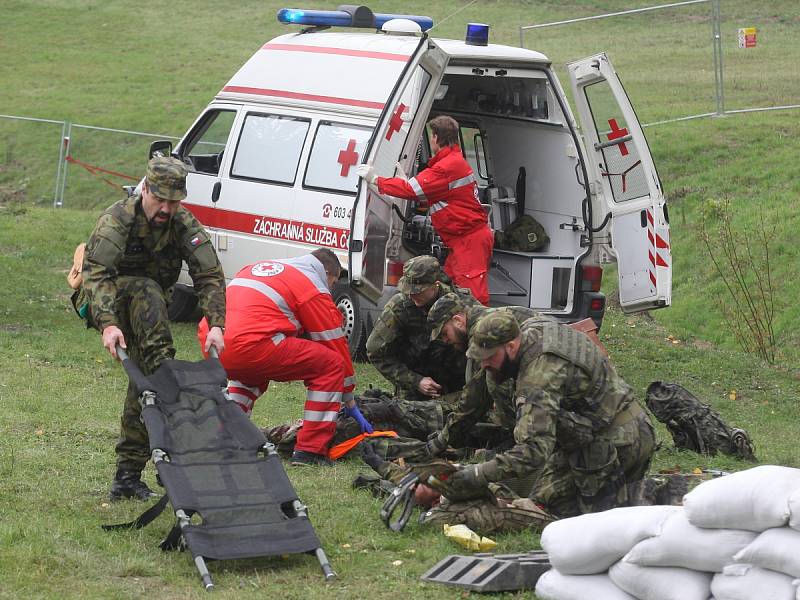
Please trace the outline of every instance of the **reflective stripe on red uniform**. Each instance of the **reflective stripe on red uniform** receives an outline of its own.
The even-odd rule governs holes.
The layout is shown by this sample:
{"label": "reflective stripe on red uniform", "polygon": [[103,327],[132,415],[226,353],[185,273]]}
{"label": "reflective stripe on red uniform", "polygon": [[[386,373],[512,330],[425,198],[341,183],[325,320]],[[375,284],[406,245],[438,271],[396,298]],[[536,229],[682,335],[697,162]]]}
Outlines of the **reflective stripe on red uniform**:
{"label": "reflective stripe on red uniform", "polygon": [[[252,388],[264,392],[270,380],[282,381],[303,380],[307,388],[304,426],[298,434],[297,449],[324,455],[334,433],[337,414],[343,397],[351,397],[356,382],[346,337],[341,328],[342,316],[336,307],[328,290],[323,266],[314,256],[308,255],[298,258],[276,261],[265,261],[243,268],[230,283],[227,289],[227,304],[225,346],[221,361],[232,382],[228,392],[246,410],[253,405]],[[207,324],[203,319],[198,330],[202,345],[207,334]],[[296,338],[305,331],[310,340]]]}
{"label": "reflective stripe on red uniform", "polygon": [[468,287],[480,302],[488,305],[488,272],[493,246],[493,234],[488,224],[487,214],[478,199],[477,185],[474,174],[457,145],[451,145],[440,150],[428,163],[428,167],[410,179],[378,177],[376,181],[379,193],[415,201],[422,205],[429,205],[432,225],[451,251],[444,269],[459,287]]}
{"label": "reflective stripe on red uniform", "polygon": [[392,178],[378,177],[376,181],[379,193],[415,201],[424,206],[430,206],[432,225],[449,247],[454,238],[471,232],[483,226],[487,227],[487,215],[478,199],[476,180],[473,172],[457,145],[451,145],[440,150],[429,162],[428,167],[407,181],[401,178]]}

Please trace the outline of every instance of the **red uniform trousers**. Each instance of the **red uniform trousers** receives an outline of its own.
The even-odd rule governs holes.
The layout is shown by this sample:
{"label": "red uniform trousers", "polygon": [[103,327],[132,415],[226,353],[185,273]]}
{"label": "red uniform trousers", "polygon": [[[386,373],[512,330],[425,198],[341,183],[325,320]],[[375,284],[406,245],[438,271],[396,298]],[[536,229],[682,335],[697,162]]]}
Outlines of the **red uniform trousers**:
{"label": "red uniform trousers", "polygon": [[444,270],[457,286],[470,289],[474,297],[484,305],[488,305],[489,301],[488,275],[494,242],[494,235],[488,225],[480,227],[468,234],[456,237],[447,236],[444,240],[451,250],[445,262]]}
{"label": "red uniform trousers", "polygon": [[[249,415],[257,398],[265,392],[271,380],[284,382],[302,380],[307,389],[304,411],[303,427],[299,430],[295,449],[325,455],[335,432],[337,415],[342,402],[342,392],[344,385],[345,367],[342,355],[318,342],[296,337],[285,337],[277,345],[271,338],[266,338],[260,343],[239,347],[226,341],[226,347],[220,359],[229,377],[228,393]],[[202,328],[202,322],[198,332],[202,348],[205,343],[207,328]]]}

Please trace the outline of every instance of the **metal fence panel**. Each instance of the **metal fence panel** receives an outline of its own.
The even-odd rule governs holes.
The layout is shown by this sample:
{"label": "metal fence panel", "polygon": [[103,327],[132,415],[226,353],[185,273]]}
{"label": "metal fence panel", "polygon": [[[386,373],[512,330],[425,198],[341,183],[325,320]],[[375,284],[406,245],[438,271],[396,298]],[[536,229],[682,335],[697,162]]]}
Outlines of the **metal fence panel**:
{"label": "metal fence panel", "polygon": [[[796,68],[800,50],[792,36],[797,27],[793,16],[770,13],[768,6],[743,0],[691,0],[600,15],[584,15],[553,22],[519,27],[523,46],[542,51],[550,57],[558,67],[572,60],[603,51],[607,52],[619,73],[643,123],[651,125],[720,113],[792,107],[799,108],[800,71]],[[738,48],[738,29],[755,26],[757,33],[757,43],[755,48]],[[780,85],[767,85],[776,69],[787,74]]]}
{"label": "metal fence panel", "polygon": [[59,153],[64,125],[64,121],[11,117],[0,114],[0,204],[27,202],[34,202],[38,204],[48,204],[53,202],[58,171],[60,166]]}

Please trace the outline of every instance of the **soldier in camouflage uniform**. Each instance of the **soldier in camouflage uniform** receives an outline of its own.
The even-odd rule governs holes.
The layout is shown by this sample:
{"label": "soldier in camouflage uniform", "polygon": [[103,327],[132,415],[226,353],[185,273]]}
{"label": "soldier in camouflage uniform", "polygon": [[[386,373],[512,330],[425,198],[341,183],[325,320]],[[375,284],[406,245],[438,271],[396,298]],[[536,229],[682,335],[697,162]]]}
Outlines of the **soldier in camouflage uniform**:
{"label": "soldier in camouflage uniform", "polygon": [[429,328],[426,322],[428,309],[436,299],[449,292],[454,292],[464,299],[465,304],[475,304],[475,300],[468,291],[453,287],[442,271],[437,258],[430,256],[418,256],[405,263],[402,277],[398,284],[398,291],[386,304],[367,341],[366,347],[369,360],[385,378],[395,385],[395,394],[410,400],[429,400],[457,392],[464,386],[465,357],[441,341],[431,341]]}
{"label": "soldier in camouflage uniform", "polygon": [[[469,465],[452,475],[447,481],[452,501],[463,501],[484,495],[489,484],[540,473],[530,497],[560,518],[628,504],[628,485],[637,484],[646,474],[655,445],[654,430],[648,416],[633,397],[632,391],[594,344],[583,334],[563,325],[529,319],[520,326],[509,312],[495,311],[484,316],[472,329],[467,355],[499,382],[512,378],[516,380],[514,399],[516,414],[514,433],[515,446],[483,464]],[[441,434],[429,442],[433,455],[450,444],[449,437],[460,431],[459,414],[453,414]],[[467,394],[486,394],[485,388],[467,386]],[[476,404],[489,402],[479,398]]]}
{"label": "soldier in camouflage uniform", "polygon": [[[509,439],[514,428],[516,411],[513,402],[513,381],[496,382],[491,378],[487,378],[477,362],[468,358],[464,374],[468,390],[486,387],[488,394],[463,393],[459,402],[453,409],[455,415],[448,418],[449,430],[445,434],[450,444],[459,447],[467,440],[474,436],[477,423],[486,415],[490,415],[490,421],[504,428],[509,434]],[[465,305],[457,295],[451,293],[443,296],[436,301],[428,313],[428,324],[431,329],[431,340],[441,340],[449,344],[462,354],[466,352],[470,335],[479,319],[486,315],[499,311],[509,312],[520,324],[529,318],[539,321],[551,321],[551,319],[528,307],[516,306],[497,308],[488,308],[479,304]],[[476,399],[484,402],[476,404]]]}
{"label": "soldier in camouflage uniform", "polygon": [[[156,157],[150,160],[141,192],[112,205],[99,218],[87,245],[82,274],[82,286],[74,303],[78,306],[88,301],[87,323],[102,333],[103,345],[115,359],[117,345],[128,350],[132,359],[146,375],[153,373],[164,360],[173,359],[175,352],[167,315],[167,302],[185,260],[200,304],[211,326],[205,350],[213,346],[222,352],[225,311],[225,284],[223,272],[210,239],[200,223],[180,203],[186,196],[185,180],[187,171],[182,162],[174,158]],[[141,408],[135,388],[129,384],[121,420],[120,438],[116,446],[117,469],[110,493],[111,500],[134,497],[143,500],[154,494],[139,477],[149,457],[149,443],[146,429],[140,419]]]}

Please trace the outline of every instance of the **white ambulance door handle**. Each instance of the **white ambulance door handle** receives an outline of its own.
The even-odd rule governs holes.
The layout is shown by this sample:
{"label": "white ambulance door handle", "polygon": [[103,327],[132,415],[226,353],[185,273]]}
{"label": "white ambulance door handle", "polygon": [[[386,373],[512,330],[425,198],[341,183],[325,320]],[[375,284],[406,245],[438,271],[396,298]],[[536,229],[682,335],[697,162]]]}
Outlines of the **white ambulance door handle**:
{"label": "white ambulance door handle", "polygon": [[213,205],[215,206],[220,196],[222,184],[219,180],[214,183],[212,190],[211,199]]}
{"label": "white ambulance door handle", "polygon": [[598,151],[605,148],[621,144],[632,140],[633,136],[631,133],[620,138],[615,138],[611,140],[604,142],[595,142],[593,145],[594,149]]}

